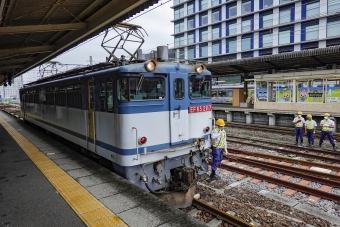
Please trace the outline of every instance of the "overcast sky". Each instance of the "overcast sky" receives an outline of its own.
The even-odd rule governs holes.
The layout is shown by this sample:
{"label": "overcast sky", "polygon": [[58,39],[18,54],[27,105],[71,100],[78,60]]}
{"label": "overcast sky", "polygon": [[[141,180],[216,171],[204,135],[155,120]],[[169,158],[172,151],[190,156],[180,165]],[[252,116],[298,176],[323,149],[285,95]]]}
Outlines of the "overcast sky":
{"label": "overcast sky", "polygon": [[[167,2],[167,0],[161,0],[159,3],[152,6],[134,17],[135,19],[131,20],[131,18],[125,21],[128,23],[139,25],[143,27],[148,34],[147,37],[143,31],[145,37],[145,41],[142,47],[143,53],[155,50],[157,46],[169,44],[169,47],[173,47],[174,40],[172,35],[174,30],[173,23],[169,21],[173,20],[173,9],[169,8],[172,6],[172,1],[161,5],[161,2]],[[95,39],[77,47],[57,57],[52,61],[57,61],[63,64],[72,64],[89,65],[89,57],[91,55],[94,63],[104,62],[109,55],[101,46],[102,41],[104,36],[102,35]],[[38,79],[38,67],[37,69],[32,70],[24,75],[24,83]],[[157,6],[158,7],[136,18],[135,17]],[[127,49],[131,51],[135,50],[134,45]],[[114,32],[112,32],[107,35],[113,37]],[[123,53],[119,52],[116,56],[119,56]],[[69,70],[73,66],[68,66]]]}

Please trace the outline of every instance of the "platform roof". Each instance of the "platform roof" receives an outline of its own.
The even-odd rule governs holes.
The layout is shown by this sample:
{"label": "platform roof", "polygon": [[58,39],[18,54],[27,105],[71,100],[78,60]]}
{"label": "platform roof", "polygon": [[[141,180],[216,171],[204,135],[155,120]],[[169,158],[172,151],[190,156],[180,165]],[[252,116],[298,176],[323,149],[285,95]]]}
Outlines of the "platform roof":
{"label": "platform roof", "polygon": [[307,68],[325,67],[332,64],[340,64],[340,45],[329,47],[305,50],[300,51],[276,54],[257,57],[233,60],[229,60],[209,63],[207,67],[215,76],[222,75],[224,76],[242,74],[250,74],[260,72],[265,72],[272,69],[279,70],[298,69]]}
{"label": "platform roof", "polygon": [[126,19],[158,2],[160,0],[53,0],[0,0],[0,85],[4,84],[9,76],[14,78],[41,64],[42,64],[106,29]]}

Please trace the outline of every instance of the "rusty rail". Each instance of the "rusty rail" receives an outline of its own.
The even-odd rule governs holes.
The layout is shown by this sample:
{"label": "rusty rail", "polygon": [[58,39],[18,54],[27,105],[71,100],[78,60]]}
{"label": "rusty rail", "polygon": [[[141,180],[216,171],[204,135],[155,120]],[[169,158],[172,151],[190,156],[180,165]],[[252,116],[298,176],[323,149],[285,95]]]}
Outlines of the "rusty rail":
{"label": "rusty rail", "polygon": [[[239,141],[235,140],[228,140],[228,142],[232,142],[239,143],[247,145],[260,147],[276,151],[280,153],[284,153],[297,155],[299,156],[311,158],[319,160],[322,160],[340,164],[340,159],[332,158],[318,155],[306,153],[302,153],[300,152],[287,150],[275,148],[268,147],[264,145],[256,144],[248,142]],[[228,149],[229,151],[229,148]]]}
{"label": "rusty rail", "polygon": [[317,182],[334,187],[340,188],[340,176],[335,175],[331,174],[323,173],[310,170],[297,168],[295,167],[287,166],[283,166],[279,164],[269,163],[258,161],[248,159],[244,158],[240,158],[236,156],[233,157],[229,155],[228,158],[244,164],[250,165],[263,168],[264,169],[281,173],[292,176],[299,177],[316,182]]}
{"label": "rusty rail", "polygon": [[320,163],[314,162],[310,162],[302,160],[292,159],[293,158],[282,157],[266,154],[259,153],[240,150],[236,149],[228,148],[228,152],[240,154],[241,153],[249,156],[265,158],[276,160],[289,162],[293,163],[298,164],[309,166],[314,166],[318,167],[331,169],[340,172],[340,166],[337,166]]}
{"label": "rusty rail", "polygon": [[194,199],[192,204],[214,215],[228,223],[238,227],[254,227],[254,225],[252,225],[237,217],[231,215],[205,203],[199,200],[195,199]]}
{"label": "rusty rail", "polygon": [[235,167],[223,164],[222,163],[221,168],[231,171],[237,172],[257,179],[261,179],[275,184],[285,186],[292,189],[310,194],[323,198],[331,200],[336,202],[340,202],[340,196],[335,194],[328,193],[323,191],[311,188],[297,184],[282,180],[264,175]]}
{"label": "rusty rail", "polygon": [[[288,144],[282,143],[277,143],[266,140],[264,140],[257,138],[252,138],[250,137],[246,138],[229,135],[228,134],[228,138],[240,139],[245,140],[245,139],[249,140],[253,140],[254,142],[258,142],[270,144],[278,146],[283,146],[288,147],[294,149],[302,149],[317,153],[322,153],[332,155],[340,155],[340,153],[328,150],[323,150],[306,147],[299,147],[295,145]],[[235,140],[234,140],[230,140],[234,142],[240,142]]]}

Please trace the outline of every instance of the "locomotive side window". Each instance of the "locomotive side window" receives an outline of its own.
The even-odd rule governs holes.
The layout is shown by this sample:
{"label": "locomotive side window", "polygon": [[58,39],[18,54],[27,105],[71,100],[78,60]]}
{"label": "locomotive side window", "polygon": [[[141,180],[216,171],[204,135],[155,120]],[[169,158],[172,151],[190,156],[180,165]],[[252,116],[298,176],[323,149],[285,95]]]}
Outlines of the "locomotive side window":
{"label": "locomotive side window", "polygon": [[81,108],[82,104],[81,88],[80,84],[75,84],[68,86],[67,91],[67,106],[70,107],[77,108]]}
{"label": "locomotive side window", "polygon": [[123,77],[125,78],[119,78],[117,81],[117,96],[118,100],[123,101],[129,100],[128,99],[128,82],[127,78]]}
{"label": "locomotive side window", "polygon": [[49,105],[54,105],[54,87],[47,87],[45,88],[46,92],[46,104]]}
{"label": "locomotive side window", "polygon": [[183,99],[184,97],[184,80],[180,78],[178,78],[174,80],[174,88],[175,92],[174,90],[175,98],[178,99]]}
{"label": "locomotive side window", "polygon": [[106,108],[108,112],[113,112],[113,84],[111,78],[108,78],[106,81]]}
{"label": "locomotive side window", "polygon": [[130,99],[131,101],[136,100],[158,99],[164,99],[165,95],[165,82],[164,78],[148,78],[143,76],[145,75],[141,75],[141,77],[137,78],[129,78]]}
{"label": "locomotive side window", "polygon": [[106,110],[105,107],[105,93],[106,95],[105,86],[105,82],[101,81],[100,82],[100,111],[104,111]]}
{"label": "locomotive side window", "polygon": [[57,86],[55,89],[55,105],[60,106],[66,106],[66,98],[65,87],[61,86]]}
{"label": "locomotive side window", "polygon": [[189,83],[190,94],[190,98],[210,98],[211,96],[211,80],[203,79],[205,78],[199,79],[195,78],[191,78]]}

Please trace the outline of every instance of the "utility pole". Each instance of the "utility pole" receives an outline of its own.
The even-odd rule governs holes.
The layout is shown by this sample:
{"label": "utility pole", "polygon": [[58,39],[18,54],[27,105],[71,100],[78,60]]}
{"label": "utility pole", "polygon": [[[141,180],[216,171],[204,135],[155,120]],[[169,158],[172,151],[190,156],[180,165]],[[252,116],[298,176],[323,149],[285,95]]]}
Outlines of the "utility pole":
{"label": "utility pole", "polygon": [[89,60],[91,67],[93,64],[92,60],[92,56],[91,57],[90,55]]}

